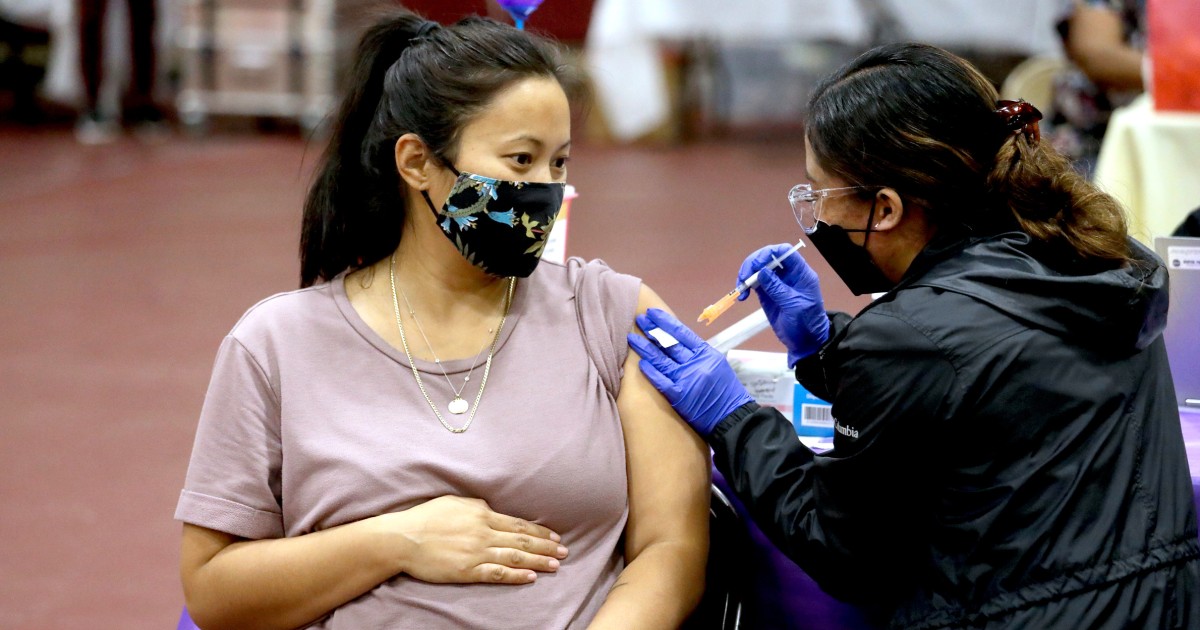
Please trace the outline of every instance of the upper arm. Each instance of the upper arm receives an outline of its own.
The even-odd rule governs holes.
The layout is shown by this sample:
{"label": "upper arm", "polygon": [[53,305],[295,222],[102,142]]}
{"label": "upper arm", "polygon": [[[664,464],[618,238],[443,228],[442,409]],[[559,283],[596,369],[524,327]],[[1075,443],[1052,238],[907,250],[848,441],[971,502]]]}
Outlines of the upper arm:
{"label": "upper arm", "polygon": [[[644,376],[638,366],[639,356],[631,350],[625,359],[620,391],[617,400],[625,438],[629,486],[629,518],[626,533],[626,559],[628,563],[649,544],[667,541],[696,545],[701,562],[706,555],[710,477],[709,449],[702,439],[679,418],[669,404]],[[667,305],[649,288],[642,284],[637,309],[640,314],[650,307],[667,309]]]}
{"label": "upper arm", "polygon": [[242,343],[228,335],[221,345],[199,420],[184,487],[175,514],[177,520],[222,530],[247,538],[276,538],[284,535],[282,511],[282,449],[280,405],[271,380],[258,362]]}
{"label": "upper arm", "polygon": [[852,324],[855,328],[839,343],[833,369],[837,375],[836,382],[832,383],[833,413],[839,422],[864,434],[860,439],[848,438],[843,432],[838,435],[839,452],[853,452],[871,445],[876,437],[889,438],[898,428],[909,435],[921,427],[929,427],[932,419],[945,415],[956,383],[957,371],[944,350],[916,327],[899,315],[874,312],[860,318]]}
{"label": "upper arm", "polygon": [[1067,52],[1071,59],[1082,65],[1086,64],[1090,56],[1096,52],[1109,48],[1125,46],[1123,25],[1119,14],[1109,8],[1080,3],[1070,16],[1066,45]]}
{"label": "upper arm", "polygon": [[908,555],[921,548],[921,538],[929,535],[928,523],[921,521],[922,507],[935,493],[933,486],[939,451],[931,447],[943,426],[941,421],[952,414],[958,382],[955,369],[940,347],[903,319],[871,312],[857,319],[833,352],[832,412],[838,426],[834,449],[814,459],[810,486],[797,488],[787,502],[798,507],[779,516],[778,526],[789,544],[784,548],[824,589],[842,598],[887,587],[905,579],[903,573],[915,560]]}
{"label": "upper arm", "polygon": [[1066,51],[1068,56],[1091,81],[1101,88],[1111,90],[1141,90],[1143,86],[1142,66],[1144,53],[1127,39],[1125,19],[1117,10],[1104,6],[1084,5],[1077,8],[1070,18],[1066,41]]}
{"label": "upper arm", "polygon": [[869,541],[881,542],[888,536],[865,533],[876,527],[879,518],[897,519],[907,505],[919,504],[922,492],[927,491],[925,475],[937,459],[921,456],[944,428],[944,419],[951,417],[958,387],[957,370],[941,347],[901,317],[873,313],[859,319],[839,345],[835,369],[839,373],[833,392],[833,415],[838,426],[834,451],[818,459],[815,491],[824,504],[823,516],[838,520],[841,527],[823,528],[862,536],[859,541],[844,543],[847,549]]}

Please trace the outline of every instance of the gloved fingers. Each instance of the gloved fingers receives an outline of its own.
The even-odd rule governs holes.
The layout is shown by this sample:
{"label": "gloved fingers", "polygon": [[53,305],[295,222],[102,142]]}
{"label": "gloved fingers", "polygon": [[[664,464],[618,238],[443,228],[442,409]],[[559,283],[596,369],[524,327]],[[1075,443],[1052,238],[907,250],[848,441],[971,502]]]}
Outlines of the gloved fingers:
{"label": "gloved fingers", "polygon": [[628,344],[637,354],[641,356],[644,362],[648,362],[661,372],[671,374],[677,369],[678,363],[670,357],[659,347],[649,340],[637,334],[627,333]]}
{"label": "gloved fingers", "polygon": [[690,359],[698,349],[706,345],[703,339],[696,335],[693,331],[670,314],[663,310],[655,308],[651,308],[646,311],[645,317],[656,326],[675,338],[679,344],[689,351],[688,358]]}
{"label": "gloved fingers", "polygon": [[775,271],[786,284],[797,288],[817,283],[818,279],[816,273],[807,262],[803,256],[798,253],[782,259],[781,264]]}
{"label": "gloved fingers", "polygon": [[779,244],[762,247],[754,252],[744,260],[739,270],[737,278],[738,285],[743,282],[750,276],[761,269],[776,258],[786,255],[792,246],[789,244]]}
{"label": "gloved fingers", "polygon": [[[654,344],[660,348],[663,353],[679,364],[685,363],[695,354],[690,350],[673,335],[668,331],[653,322],[643,314],[638,314],[635,319],[639,327]],[[676,343],[663,343],[665,337],[674,338]]]}
{"label": "gloved fingers", "polygon": [[788,284],[781,279],[771,278],[766,280],[769,286],[766,290],[770,291],[771,297],[780,309],[797,313],[809,313],[815,308],[819,311],[823,311],[823,301],[820,294],[819,285],[815,283],[811,285],[803,284],[797,287]]}
{"label": "gloved fingers", "polygon": [[766,307],[766,301],[781,309],[787,309],[794,303],[798,292],[787,284],[774,273],[769,272],[760,274],[756,291],[760,297],[760,302],[764,302],[764,310]]}
{"label": "gloved fingers", "polygon": [[667,400],[673,406],[679,401],[679,389],[674,382],[664,375],[652,364],[647,360],[643,360],[638,362],[640,369],[647,379]]}

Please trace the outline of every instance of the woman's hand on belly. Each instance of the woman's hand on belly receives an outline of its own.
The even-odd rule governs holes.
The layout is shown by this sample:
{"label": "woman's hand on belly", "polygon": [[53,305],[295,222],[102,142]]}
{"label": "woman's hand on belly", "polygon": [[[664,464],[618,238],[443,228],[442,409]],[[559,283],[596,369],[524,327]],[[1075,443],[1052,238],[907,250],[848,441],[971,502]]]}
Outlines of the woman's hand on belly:
{"label": "woman's hand on belly", "polygon": [[557,534],[542,526],[492,511],[484,500],[442,496],[401,512],[380,515],[311,533],[277,539],[245,540],[230,534],[193,525],[184,525],[180,567],[187,603],[194,619],[204,628],[294,628],[308,625],[402,572],[425,582],[523,584],[534,582],[539,571],[553,572],[568,553]]}
{"label": "woman's hand on belly", "polygon": [[443,496],[404,511],[375,517],[391,535],[398,535],[397,559],[403,572],[419,580],[435,583],[476,583],[527,584],[536,580],[537,572],[555,572],[568,552],[557,533],[519,518],[493,512],[484,500],[449,496]]}

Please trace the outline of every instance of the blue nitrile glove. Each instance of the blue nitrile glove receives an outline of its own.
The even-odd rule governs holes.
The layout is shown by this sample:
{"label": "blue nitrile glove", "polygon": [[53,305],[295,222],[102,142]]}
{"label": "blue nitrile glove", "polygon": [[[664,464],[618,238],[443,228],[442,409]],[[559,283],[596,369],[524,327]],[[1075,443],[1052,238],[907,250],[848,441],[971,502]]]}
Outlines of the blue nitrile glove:
{"label": "blue nitrile glove", "polygon": [[644,337],[634,334],[628,334],[629,345],[642,357],[639,366],[650,382],[661,392],[679,415],[702,437],[707,437],[721,420],[743,405],[753,401],[722,354],[707,344],[685,325],[663,310],[650,308],[646,314],[636,316],[637,324],[644,332],[657,327],[680,342],[665,349]]}
{"label": "blue nitrile glove", "polygon": [[[743,263],[738,274],[738,284],[774,259],[786,256],[779,267],[760,274],[755,291],[774,332],[787,348],[789,367],[794,367],[798,361],[816,352],[827,341],[829,334],[829,321],[823,303],[817,275],[798,252],[794,255],[787,255],[792,244],[779,244],[764,247],[751,254]],[[739,296],[739,300],[747,299],[747,292]]]}

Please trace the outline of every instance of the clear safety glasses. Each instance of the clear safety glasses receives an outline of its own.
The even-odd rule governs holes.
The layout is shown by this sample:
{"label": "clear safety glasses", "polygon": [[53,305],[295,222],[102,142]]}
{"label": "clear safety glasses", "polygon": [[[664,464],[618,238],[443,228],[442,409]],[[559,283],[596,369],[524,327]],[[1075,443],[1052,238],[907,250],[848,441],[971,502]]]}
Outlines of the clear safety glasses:
{"label": "clear safety glasses", "polygon": [[861,190],[873,188],[866,186],[843,187],[813,190],[811,184],[798,184],[791,189],[788,194],[788,199],[797,221],[806,234],[811,234],[816,231],[821,211],[821,203],[825,198],[845,196]]}

